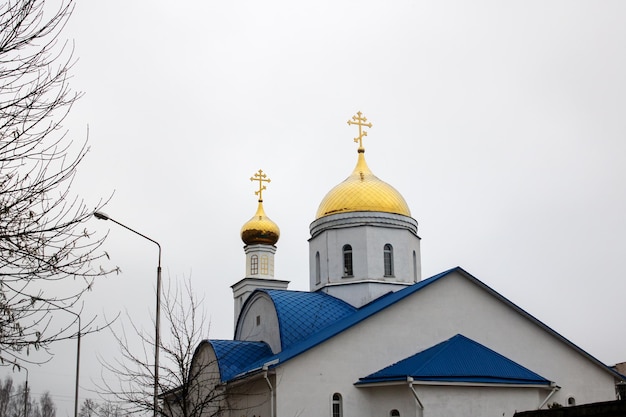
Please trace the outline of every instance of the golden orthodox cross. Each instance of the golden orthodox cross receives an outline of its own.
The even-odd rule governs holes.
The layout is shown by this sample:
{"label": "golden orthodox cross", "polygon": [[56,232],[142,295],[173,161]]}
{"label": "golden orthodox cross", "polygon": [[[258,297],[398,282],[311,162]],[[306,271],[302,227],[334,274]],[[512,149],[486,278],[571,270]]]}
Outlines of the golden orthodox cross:
{"label": "golden orthodox cross", "polygon": [[364,136],[367,136],[367,131],[363,131],[363,127],[372,128],[372,123],[367,123],[367,118],[363,116],[360,111],[354,116],[352,116],[352,119],[347,122],[350,125],[359,125],[359,137],[354,138],[354,142],[359,144],[359,150],[363,150],[362,140]]}
{"label": "golden orthodox cross", "polygon": [[259,195],[259,202],[263,202],[262,195],[262,190],[266,190],[266,186],[262,184],[265,182],[270,183],[271,181],[264,172],[263,172],[260,168],[258,172],[254,174],[255,175],[249,179],[252,181],[258,181],[259,183],[259,187],[258,191],[255,191],[255,195]]}

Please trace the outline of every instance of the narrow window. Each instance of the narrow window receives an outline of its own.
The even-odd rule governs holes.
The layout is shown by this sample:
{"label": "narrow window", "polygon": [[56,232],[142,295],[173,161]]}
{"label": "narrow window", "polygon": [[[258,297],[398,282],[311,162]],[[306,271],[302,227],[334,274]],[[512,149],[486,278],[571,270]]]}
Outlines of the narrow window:
{"label": "narrow window", "polygon": [[417,271],[417,258],[416,253],[417,252],[413,251],[413,274],[414,282],[417,282],[418,278]]}
{"label": "narrow window", "polygon": [[266,255],[262,255],[261,258],[261,265],[260,270],[261,268],[261,274],[267,275],[268,273],[268,256]]}
{"label": "narrow window", "polygon": [[353,276],[353,266],[352,249],[351,245],[344,245],[343,248],[344,276]]}
{"label": "narrow window", "polygon": [[256,325],[259,326],[261,322],[261,320],[260,316],[256,316]]}
{"label": "narrow window", "polygon": [[256,255],[252,255],[251,257],[250,274],[253,275],[257,275],[258,273],[258,256]]}
{"label": "narrow window", "polygon": [[384,275],[387,276],[393,276],[393,249],[391,245],[389,244],[385,244],[384,247]]}
{"label": "narrow window", "polygon": [[320,260],[320,256],[319,252],[316,252],[315,259],[315,283],[320,285],[321,281]]}
{"label": "narrow window", "polygon": [[332,417],[342,417],[342,398],[340,394],[338,393],[334,393],[332,399]]}
{"label": "narrow window", "polygon": [[274,275],[274,259],[272,258],[270,258],[269,267],[269,275],[273,277]]}
{"label": "narrow window", "polygon": [[400,412],[396,409],[392,409],[390,413],[390,417],[400,417]]}

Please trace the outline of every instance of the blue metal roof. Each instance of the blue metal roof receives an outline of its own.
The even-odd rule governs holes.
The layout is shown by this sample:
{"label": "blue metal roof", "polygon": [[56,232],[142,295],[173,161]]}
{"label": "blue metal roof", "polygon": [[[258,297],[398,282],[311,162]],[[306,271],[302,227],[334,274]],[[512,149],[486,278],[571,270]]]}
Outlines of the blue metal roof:
{"label": "blue metal roof", "polygon": [[[265,290],[274,301],[278,314],[281,334],[288,342],[283,341],[283,348],[281,352],[259,357],[255,360],[240,365],[241,373],[230,373],[234,377],[242,377],[268,363],[273,367],[297,356],[348,329],[375,314],[454,272],[459,273],[504,302],[519,313],[532,321],[564,342],[599,366],[607,370],[617,378],[622,376],[525,311],[461,268],[455,267],[395,292],[383,296],[356,310],[342,301],[323,293],[313,293],[283,290]],[[308,303],[315,300],[319,296],[321,301],[317,305],[317,310],[322,309],[320,313]],[[340,306],[343,302],[347,306],[344,312]],[[293,326],[292,320],[301,323]],[[328,317],[323,317],[328,308]]]}
{"label": "blue metal roof", "polygon": [[281,346],[283,350],[307,338],[341,319],[354,313],[356,308],[341,300],[324,293],[281,290],[259,290],[268,294],[274,304],[278,319],[281,342]]}
{"label": "blue metal roof", "polygon": [[273,355],[269,345],[263,342],[238,341],[226,340],[208,340],[215,352],[219,368],[221,381],[228,381],[245,370],[250,371],[249,364],[257,362],[258,360]]}
{"label": "blue metal roof", "polygon": [[[264,364],[271,362],[275,366],[292,358],[329,339],[393,304],[401,299],[426,286],[456,269],[455,268],[419,282],[396,292],[385,295],[362,307],[359,310],[347,304],[353,310],[353,314],[348,314],[314,333],[311,333],[310,336],[286,347],[282,351],[249,364],[245,369],[238,377],[242,377],[247,373],[260,368]],[[305,298],[312,295],[318,294],[342,302],[344,302],[324,293],[311,293],[283,290],[260,290],[265,292],[276,291],[288,293],[298,293]],[[282,318],[283,322],[289,321],[289,317],[284,314]],[[301,313],[294,309],[291,314],[297,316]]]}
{"label": "blue metal roof", "polygon": [[359,380],[358,385],[373,383],[400,381],[406,381],[408,376],[417,381],[458,382],[471,383],[494,383],[520,385],[550,385],[550,381],[481,344],[462,335],[458,334],[451,338]]}

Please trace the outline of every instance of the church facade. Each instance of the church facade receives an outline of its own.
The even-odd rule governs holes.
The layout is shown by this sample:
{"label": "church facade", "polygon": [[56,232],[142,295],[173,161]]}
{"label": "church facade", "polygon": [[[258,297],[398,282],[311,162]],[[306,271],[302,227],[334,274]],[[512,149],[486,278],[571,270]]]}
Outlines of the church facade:
{"label": "church facade", "polygon": [[358,127],[357,165],[349,177],[331,190],[319,205],[315,220],[311,223],[309,245],[310,292],[288,290],[288,282],[274,278],[274,259],[280,228],[264,213],[262,193],[269,179],[261,170],[250,179],[259,182],[257,211],[241,230],[246,258],[246,277],[233,285],[235,330],[234,340],[205,340],[195,349],[188,401],[211,398],[205,409],[205,415],[266,417],[319,416],[337,417],[368,416],[512,416],[517,411],[540,409],[555,403],[565,406],[616,399],[615,386],[623,377],[460,267],[423,279],[421,273],[419,226],[400,192],[374,175],[366,163],[363,139],[371,125],[360,112],[347,122]]}

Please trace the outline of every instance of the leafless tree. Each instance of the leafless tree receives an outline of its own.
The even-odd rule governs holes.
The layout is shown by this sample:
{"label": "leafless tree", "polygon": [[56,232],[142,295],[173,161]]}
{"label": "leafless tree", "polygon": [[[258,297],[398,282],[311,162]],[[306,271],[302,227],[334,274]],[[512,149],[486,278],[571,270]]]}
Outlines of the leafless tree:
{"label": "leafless tree", "polygon": [[10,399],[14,389],[13,386],[13,381],[10,376],[6,376],[4,382],[5,383],[0,382],[0,417],[7,417],[8,415]]}
{"label": "leafless tree", "polygon": [[118,404],[114,403],[110,401],[105,401],[100,403],[88,398],[84,400],[80,408],[78,415],[80,417],[123,417],[125,416],[123,408]]}
{"label": "leafless tree", "polygon": [[79,165],[88,151],[86,138],[75,145],[61,125],[81,93],[71,91],[68,81],[74,60],[72,43],[60,41],[60,34],[74,8],[74,0],[53,1],[54,8],[47,6],[45,0],[6,0],[0,3],[0,364],[19,366],[32,360],[27,355],[31,349],[46,349],[53,341],[76,336],[76,332],[67,334],[68,324],[60,330],[51,324],[52,309],[71,308],[90,287],[94,278],[110,272],[101,268],[99,261],[107,254],[100,250],[103,238],[94,239],[83,223],[103,204],[90,209],[83,200],[70,191]]}
{"label": "leafless tree", "polygon": [[10,390],[10,400],[6,412],[6,417],[40,417],[39,407],[36,400],[32,399],[30,390],[26,384],[19,384],[14,392]]}
{"label": "leafless tree", "polygon": [[40,398],[40,403],[41,417],[56,417],[56,407],[48,391],[45,391]]}
{"label": "leafless tree", "polygon": [[100,407],[98,403],[91,399],[87,397],[84,401],[80,408],[78,415],[80,417],[93,417],[97,416]]}
{"label": "leafless tree", "polygon": [[0,383],[0,417],[56,417],[56,407],[48,391],[45,392],[40,396],[38,401],[31,396],[31,392],[26,384],[21,384],[14,388],[13,381],[10,376],[6,376],[4,383]]}
{"label": "leafless tree", "polygon": [[[189,281],[184,284],[166,285],[163,293],[162,306],[163,323],[166,327],[160,342],[161,358],[159,372],[160,414],[164,416],[191,417],[208,417],[219,414],[218,404],[224,399],[225,392],[221,389],[215,389],[209,384],[203,384],[209,373],[209,378],[215,376],[216,362],[199,364],[193,361],[196,347],[208,334],[209,326],[204,312],[201,308],[202,301],[195,296]],[[153,329],[147,332],[140,329],[128,318],[132,330],[130,339],[137,337],[141,341],[139,349],[132,350],[128,334],[123,330],[119,331],[111,330],[121,351],[122,358],[113,362],[101,358],[101,362],[106,371],[99,386],[100,394],[105,398],[112,398],[123,407],[125,412],[131,414],[149,414],[153,412],[154,374],[152,355],[155,343]]]}
{"label": "leafless tree", "polygon": [[120,405],[110,401],[106,401],[97,407],[97,417],[123,417],[126,415],[124,411]]}

